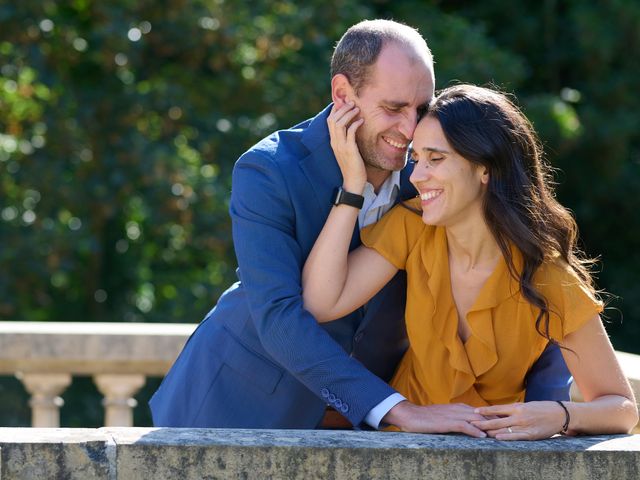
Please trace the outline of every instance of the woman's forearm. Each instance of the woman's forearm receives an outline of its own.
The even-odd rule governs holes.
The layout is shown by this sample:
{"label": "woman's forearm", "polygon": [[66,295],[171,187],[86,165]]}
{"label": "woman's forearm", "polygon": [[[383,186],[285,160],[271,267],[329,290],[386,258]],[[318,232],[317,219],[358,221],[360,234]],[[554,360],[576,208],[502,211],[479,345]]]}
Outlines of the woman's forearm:
{"label": "woman's forearm", "polygon": [[345,205],[339,205],[333,207],[323,229],[320,234],[305,264],[302,275],[303,296],[305,308],[313,314],[319,322],[338,318],[334,315],[336,306],[344,289],[348,271],[348,260],[349,246],[358,215],[359,210],[353,207]]}
{"label": "woman's forearm", "polygon": [[629,433],[638,422],[638,413],[635,399],[617,395],[606,395],[588,402],[563,402],[570,414],[569,432],[577,434],[612,434]]}

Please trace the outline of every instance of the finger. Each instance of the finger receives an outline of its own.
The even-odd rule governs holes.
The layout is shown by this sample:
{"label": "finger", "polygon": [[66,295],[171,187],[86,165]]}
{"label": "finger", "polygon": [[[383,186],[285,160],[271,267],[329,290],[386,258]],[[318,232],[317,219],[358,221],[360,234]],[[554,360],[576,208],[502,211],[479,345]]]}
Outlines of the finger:
{"label": "finger", "polygon": [[485,432],[478,428],[467,422],[460,422],[459,428],[456,431],[460,432],[476,438],[484,438],[488,435]]}
{"label": "finger", "polygon": [[504,431],[497,432],[494,437],[497,440],[505,441],[526,440],[531,440],[532,438],[529,432],[525,431],[517,431],[512,429],[512,432]]}
{"label": "finger", "polygon": [[468,414],[467,415],[466,420],[470,422],[479,422],[483,421],[488,420],[487,417],[483,416],[483,415],[472,412]]}
{"label": "finger", "polygon": [[345,112],[340,118],[335,121],[335,125],[341,128],[346,128],[352,121],[359,112],[360,112],[359,107],[356,106],[349,110]]}
{"label": "finger", "polygon": [[479,407],[474,410],[475,413],[485,416],[495,415],[504,416],[508,416],[513,414],[515,405],[499,405]]}
{"label": "finger", "polygon": [[353,102],[350,101],[345,103],[337,109],[335,103],[334,105],[328,118],[327,117],[327,121],[336,122],[340,120],[345,114],[352,110],[355,106]]}
{"label": "finger", "polygon": [[473,421],[472,424],[477,427],[485,431],[491,430],[495,430],[509,427],[514,425],[514,421],[512,417],[502,417],[495,419],[485,419],[477,421]]}
{"label": "finger", "polygon": [[361,118],[351,123],[347,130],[347,140],[350,141],[354,141],[355,139],[355,134],[358,128],[364,123],[364,119]]}

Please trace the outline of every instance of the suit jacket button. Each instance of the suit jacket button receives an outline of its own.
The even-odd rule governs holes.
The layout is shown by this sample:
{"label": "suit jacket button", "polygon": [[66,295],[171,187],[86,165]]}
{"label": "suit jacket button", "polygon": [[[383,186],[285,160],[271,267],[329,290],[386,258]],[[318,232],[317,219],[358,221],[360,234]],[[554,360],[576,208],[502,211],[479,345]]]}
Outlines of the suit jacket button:
{"label": "suit jacket button", "polygon": [[346,403],[342,403],[342,406],[338,409],[343,413],[347,413],[349,411],[349,407],[347,403],[345,402]]}
{"label": "suit jacket button", "polygon": [[336,409],[340,410],[343,404],[343,403],[339,398],[335,400],[334,405]]}
{"label": "suit jacket button", "polygon": [[323,398],[328,398],[330,394],[329,390],[325,388],[322,388],[320,392]]}
{"label": "suit jacket button", "polygon": [[338,398],[334,395],[336,394],[331,393],[328,397],[328,401],[333,404],[336,400]]}

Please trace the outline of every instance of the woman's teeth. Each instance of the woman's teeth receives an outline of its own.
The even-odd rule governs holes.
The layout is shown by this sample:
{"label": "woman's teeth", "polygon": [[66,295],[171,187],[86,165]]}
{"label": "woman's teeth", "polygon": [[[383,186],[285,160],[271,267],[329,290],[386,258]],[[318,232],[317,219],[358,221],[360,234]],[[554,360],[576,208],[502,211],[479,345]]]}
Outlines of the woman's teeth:
{"label": "woman's teeth", "polygon": [[426,201],[434,198],[438,196],[442,193],[442,190],[430,190],[432,191],[425,192],[420,194],[420,196],[421,200]]}

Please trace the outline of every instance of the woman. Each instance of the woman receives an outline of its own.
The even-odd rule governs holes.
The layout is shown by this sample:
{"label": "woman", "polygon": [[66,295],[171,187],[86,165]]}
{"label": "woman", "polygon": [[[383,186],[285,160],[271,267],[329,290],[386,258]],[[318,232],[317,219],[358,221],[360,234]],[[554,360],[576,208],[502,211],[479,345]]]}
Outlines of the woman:
{"label": "woman", "polygon": [[[408,204],[395,206],[381,221],[361,231],[363,246],[348,254],[349,241],[359,211],[347,205],[334,206],[303,270],[304,305],[321,322],[334,320],[366,303],[401,268],[408,272],[406,319],[410,345],[391,383],[401,393],[415,404],[437,406],[454,403],[472,405],[484,419],[469,422],[492,437],[507,440],[547,438],[557,433],[626,433],[639,421],[634,395],[618,364],[598,313],[602,312],[586,263],[576,248],[577,229],[571,214],[554,199],[535,133],[523,114],[501,93],[467,84],[444,89],[418,124],[410,154],[415,165],[411,180],[420,196]],[[560,345],[567,364],[586,402],[524,402],[524,376],[550,341]],[[350,103],[332,112],[328,120],[334,151],[343,174],[343,190],[361,195],[367,176],[354,138],[363,121]]]}

